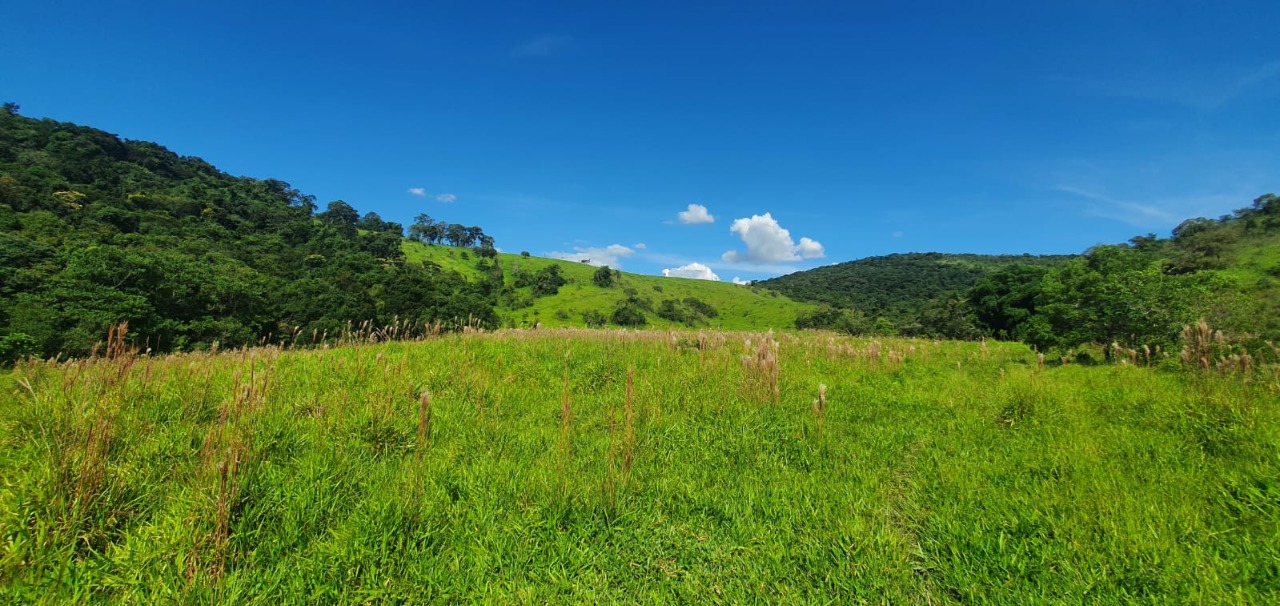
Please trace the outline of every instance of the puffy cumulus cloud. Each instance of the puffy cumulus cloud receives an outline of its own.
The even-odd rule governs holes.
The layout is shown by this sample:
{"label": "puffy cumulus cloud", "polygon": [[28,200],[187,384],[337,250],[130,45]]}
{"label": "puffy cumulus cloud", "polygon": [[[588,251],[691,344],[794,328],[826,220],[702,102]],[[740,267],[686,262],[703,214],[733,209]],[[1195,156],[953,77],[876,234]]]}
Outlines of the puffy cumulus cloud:
{"label": "puffy cumulus cloud", "polygon": [[825,257],[825,250],[820,243],[807,237],[801,238],[799,245],[795,244],[788,230],[779,225],[769,212],[764,214],[735,220],[731,226],[730,231],[740,236],[746,246],[746,251],[732,250],[723,253],[722,260],[731,263],[767,264]]}
{"label": "puffy cumulus cloud", "polygon": [[714,223],[714,217],[708,213],[708,209],[704,206],[699,204],[689,204],[686,210],[678,213],[678,218],[681,224],[693,224]]}
{"label": "puffy cumulus cloud", "polygon": [[427,193],[424,187],[412,187],[407,190],[409,194],[420,197],[426,197]]}
{"label": "puffy cumulus cloud", "polygon": [[715,281],[719,281],[719,277],[712,271],[710,267],[704,264],[696,262],[693,262],[680,267],[674,268],[663,269],[663,275],[669,277],[676,277]]}
{"label": "puffy cumulus cloud", "polygon": [[614,269],[620,269],[622,265],[620,259],[631,256],[635,253],[635,249],[619,244],[613,244],[602,248],[594,247],[574,247],[573,252],[561,252],[555,251],[547,253],[548,257],[557,259],[587,263],[594,266],[608,266]]}
{"label": "puffy cumulus cloud", "polygon": [[799,243],[796,247],[796,251],[802,259],[810,259],[823,258],[825,255],[824,247],[818,242],[806,237],[802,237]]}
{"label": "puffy cumulus cloud", "polygon": [[738,285],[747,285],[751,284],[751,281],[743,281],[740,277],[736,276],[732,279],[732,283]]}
{"label": "puffy cumulus cloud", "polygon": [[435,199],[439,202],[444,203],[451,203],[456,202],[457,198],[456,194],[448,193],[442,193],[437,195]]}

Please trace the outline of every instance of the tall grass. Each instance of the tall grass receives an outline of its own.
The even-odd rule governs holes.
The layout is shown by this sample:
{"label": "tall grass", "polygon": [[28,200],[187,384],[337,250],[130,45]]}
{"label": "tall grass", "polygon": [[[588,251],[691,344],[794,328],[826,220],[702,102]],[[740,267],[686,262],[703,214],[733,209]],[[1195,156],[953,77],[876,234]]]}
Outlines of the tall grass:
{"label": "tall grass", "polygon": [[1276,430],[1280,382],[1271,361],[1256,358],[1248,374],[1218,369],[1219,351],[1207,370],[1187,372],[1176,355],[1103,366],[1057,365],[1017,344],[852,339],[826,334],[612,332],[569,329],[435,335],[415,341],[368,338],[336,347],[293,350],[291,345],[151,358],[127,347],[123,331],[90,360],[21,363],[0,387],[0,602],[170,603],[673,602],[976,603],[1270,603],[1280,598],[1280,431]]}

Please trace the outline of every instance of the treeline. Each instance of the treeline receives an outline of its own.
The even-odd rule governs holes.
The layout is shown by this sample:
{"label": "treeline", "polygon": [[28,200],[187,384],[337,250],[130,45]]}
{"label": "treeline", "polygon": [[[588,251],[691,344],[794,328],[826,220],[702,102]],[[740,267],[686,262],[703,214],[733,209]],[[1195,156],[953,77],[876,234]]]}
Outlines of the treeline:
{"label": "treeline", "polygon": [[480,227],[455,224],[436,220],[424,213],[417,216],[414,223],[409,227],[409,239],[429,244],[445,244],[458,247],[475,248],[480,256],[490,258],[496,257],[497,253],[493,238],[485,234]]}
{"label": "treeline", "polygon": [[899,328],[917,322],[931,302],[966,291],[991,272],[1012,265],[1056,266],[1066,262],[1072,256],[991,255],[928,253],[908,253],[873,257],[802,271],[754,283],[798,300],[822,303],[838,308],[857,309],[871,319],[872,327],[882,332],[897,332]]}
{"label": "treeline", "polygon": [[[350,322],[381,324],[470,323],[495,327],[494,297],[485,283],[472,284],[456,273],[407,263],[401,250],[404,227],[368,212],[362,216],[348,203],[334,200],[320,212],[314,199],[280,180],[234,177],[197,158],[179,156],[155,143],[124,140],[100,130],[51,120],[20,117],[14,105],[0,113],[0,357],[85,355],[106,335],[108,327],[126,320],[135,343],[159,351],[238,345],[280,339],[312,340],[312,335],[336,334]],[[465,238],[492,249],[492,240],[468,229]]]}
{"label": "treeline", "polygon": [[1132,349],[1169,347],[1176,343],[1183,327],[1202,319],[1245,340],[1266,341],[1280,338],[1280,197],[1270,194],[1257,198],[1252,205],[1216,219],[1196,218],[1181,223],[1167,239],[1150,234],[1133,238],[1126,244],[1096,246],[1078,257],[1055,263],[1013,263],[989,272],[968,289],[929,300],[915,315],[895,324],[864,310],[830,307],[797,320],[799,328],[827,328],[853,333],[895,333],[900,335],[969,339],[988,337],[1023,341],[1044,350],[1065,350],[1085,344],[1115,344]]}

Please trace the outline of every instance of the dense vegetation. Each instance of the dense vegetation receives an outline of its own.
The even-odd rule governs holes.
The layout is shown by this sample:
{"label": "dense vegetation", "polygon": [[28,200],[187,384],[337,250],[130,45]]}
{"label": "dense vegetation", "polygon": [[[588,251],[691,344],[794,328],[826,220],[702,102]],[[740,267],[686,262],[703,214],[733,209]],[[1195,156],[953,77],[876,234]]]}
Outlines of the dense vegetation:
{"label": "dense vegetation", "polygon": [[497,603],[866,603],[927,604],[1130,603],[1265,604],[1280,601],[1280,470],[1277,466],[1279,376],[1275,366],[1184,371],[1178,355],[1105,366],[1041,364],[1026,345],[856,339],[820,333],[766,334],[541,330],[449,335],[429,340],[290,351],[274,348],[147,358],[114,344],[103,358],[61,364],[22,363],[0,382],[0,603],[227,604],[492,602]]}
{"label": "dense vegetation", "polygon": [[733,285],[625,274],[610,269],[520,255],[498,254],[494,240],[479,227],[446,222],[421,213],[407,229],[370,212],[362,216],[346,201],[331,201],[321,212],[314,199],[281,181],[229,176],[198,158],[181,157],[153,143],[125,140],[96,129],[53,121],[27,119],[8,106],[0,115],[0,365],[27,356],[86,356],[116,322],[128,321],[130,339],[157,352],[270,342],[311,343],[365,327],[391,328],[396,334],[461,326],[712,326],[746,329],[784,328],[809,308],[768,292],[747,291]]}
{"label": "dense vegetation", "polygon": [[761,282],[790,296],[827,303],[828,307],[800,315],[798,328],[829,328],[853,334],[893,334],[964,339],[991,338],[1020,340],[1044,350],[1068,351],[1086,344],[1167,350],[1177,344],[1183,328],[1202,319],[1241,342],[1251,343],[1255,350],[1280,339],[1280,198],[1270,194],[1258,198],[1251,205],[1215,220],[1200,218],[1184,221],[1167,239],[1148,233],[1124,244],[1096,246],[1077,257],[1034,257],[920,254],[879,257],[797,273]]}
{"label": "dense vegetation", "polygon": [[1047,270],[1018,265],[993,273],[970,290],[966,299],[976,320],[995,337],[1021,340],[1043,348],[1067,348],[1086,343],[1115,344],[1131,348],[1171,348],[1179,340],[1183,327],[1202,319],[1240,341],[1261,349],[1267,341],[1280,340],[1280,219],[1280,198],[1269,194],[1257,198],[1252,205],[1216,220],[1190,219],[1173,230],[1172,237],[1140,236],[1123,245],[1101,245],[1057,268]]}
{"label": "dense vegetation", "polygon": [[794,299],[826,304],[832,307],[856,310],[865,321],[860,325],[863,330],[885,333],[909,332],[931,303],[963,294],[981,279],[994,271],[1011,265],[1054,266],[1064,263],[1069,256],[994,255],[927,253],[910,253],[873,257],[816,268],[756,282]]}
{"label": "dense vegetation", "polygon": [[[229,176],[198,158],[180,157],[157,144],[124,140],[99,130],[48,120],[36,120],[0,111],[0,356],[86,355],[116,322],[128,321],[132,336],[155,351],[257,343],[264,339],[315,340],[366,320],[378,325],[470,322],[491,327],[497,324],[493,298],[480,283],[465,281],[460,274],[407,263],[401,250],[402,226],[369,213],[361,217],[346,201],[331,201],[321,213],[313,199],[281,181]],[[461,236],[447,229],[443,237],[473,238],[493,249],[481,232],[464,230]]]}

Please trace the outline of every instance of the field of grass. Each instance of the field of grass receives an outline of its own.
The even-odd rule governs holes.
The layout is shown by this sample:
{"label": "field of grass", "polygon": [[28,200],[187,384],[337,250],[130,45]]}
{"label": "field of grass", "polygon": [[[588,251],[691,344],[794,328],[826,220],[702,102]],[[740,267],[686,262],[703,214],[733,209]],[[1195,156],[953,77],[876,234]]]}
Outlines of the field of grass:
{"label": "field of grass", "polygon": [[1272,368],[1245,377],[1133,366],[1044,366],[1018,344],[849,339],[821,334],[542,330],[450,335],[428,340],[293,351],[269,349],[148,359],[116,350],[112,359],[18,366],[0,385],[0,603],[234,603],[255,604],[485,602],[506,603],[1144,603],[1259,604],[1280,602],[1280,378]]}
{"label": "field of grass", "polygon": [[[682,301],[688,297],[694,297],[712,306],[719,314],[707,321],[705,327],[723,330],[778,330],[794,328],[797,315],[816,308],[813,304],[797,302],[768,290],[750,288],[730,283],[623,273],[613,287],[603,288],[594,285],[592,278],[597,268],[584,263],[503,253],[498,255],[507,285],[514,284],[514,271],[523,270],[535,273],[550,265],[558,265],[569,282],[556,295],[531,299],[530,306],[517,309],[502,306],[498,310],[505,324],[521,327],[539,324],[545,327],[584,327],[583,312],[595,311],[609,317],[618,302],[628,298],[628,290],[634,291],[639,297],[650,299],[655,307],[667,298]],[[408,262],[433,262],[448,270],[456,271],[474,281],[483,276],[475,267],[479,258],[472,251],[462,256],[466,249],[407,241],[403,246]],[[684,325],[661,318],[653,313],[645,313],[649,326],[656,328],[680,328]]]}

